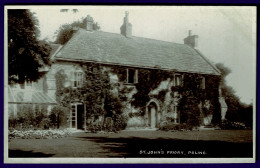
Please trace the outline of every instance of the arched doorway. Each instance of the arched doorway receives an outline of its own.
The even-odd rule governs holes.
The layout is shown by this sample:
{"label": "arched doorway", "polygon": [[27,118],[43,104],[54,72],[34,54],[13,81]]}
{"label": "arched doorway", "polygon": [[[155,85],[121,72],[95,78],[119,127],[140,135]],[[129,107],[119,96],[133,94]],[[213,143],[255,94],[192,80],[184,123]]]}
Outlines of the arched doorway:
{"label": "arched doorway", "polygon": [[147,123],[148,127],[152,128],[156,128],[158,125],[159,117],[160,117],[158,113],[159,109],[159,106],[157,102],[155,101],[150,101],[147,105],[147,117],[148,121]]}

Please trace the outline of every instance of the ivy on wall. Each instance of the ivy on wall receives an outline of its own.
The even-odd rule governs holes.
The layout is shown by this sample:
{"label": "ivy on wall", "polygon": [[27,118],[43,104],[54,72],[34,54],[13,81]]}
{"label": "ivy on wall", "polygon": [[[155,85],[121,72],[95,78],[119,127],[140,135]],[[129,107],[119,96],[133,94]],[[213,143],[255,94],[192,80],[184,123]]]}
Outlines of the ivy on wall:
{"label": "ivy on wall", "polygon": [[64,73],[64,69],[57,72],[55,76],[56,80],[56,96],[58,103],[65,107],[69,107],[70,103],[75,102],[81,102],[85,104],[87,108],[86,107],[87,116],[96,116],[94,117],[103,116],[108,116],[110,117],[116,114],[122,114],[122,106],[120,101],[118,97],[113,96],[111,92],[112,87],[110,83],[108,73],[102,70],[102,67],[98,64],[94,64],[90,63],[86,65],[81,65],[82,70],[84,73],[83,87],[79,88],[74,88],[70,87],[66,88],[63,86],[66,81],[69,77]]}
{"label": "ivy on wall", "polygon": [[[181,115],[181,122],[190,124],[194,126],[199,126],[201,123],[202,116],[205,116],[212,113],[213,117],[212,123],[218,123],[220,120],[220,105],[218,99],[219,95],[218,90],[219,83],[220,81],[219,77],[215,76],[205,75],[204,76],[206,80],[206,88],[204,89],[201,88],[201,75],[195,74],[190,74],[186,73],[185,75],[184,73],[183,83],[181,87],[172,87],[172,91],[178,91],[181,96],[178,107],[180,111]],[[205,100],[210,100],[211,104],[210,108],[208,109],[204,107]],[[203,114],[201,114],[201,112],[199,108],[199,104],[203,105],[202,106],[202,110]]]}
{"label": "ivy on wall", "polygon": [[[57,101],[64,106],[68,106],[70,102],[77,100],[77,101],[81,101],[87,105],[87,114],[90,115],[111,117],[116,114],[121,114],[123,110],[123,102],[127,102],[127,96],[133,89],[133,87],[122,87],[117,96],[113,96],[110,91],[113,87],[110,82],[108,72],[103,70],[101,65],[97,64],[89,64],[87,65],[82,65],[82,69],[85,75],[85,78],[83,87],[78,89],[70,88],[64,88],[63,84],[68,77],[63,70],[56,73],[56,80],[57,92],[56,90]],[[218,88],[220,80],[219,76],[203,75],[206,80],[206,89],[201,89],[201,79],[202,75],[187,73],[183,73],[183,81],[181,86],[172,86],[170,91],[172,99],[174,96],[174,92],[178,92],[180,96],[178,107],[181,115],[181,123],[188,123],[194,126],[200,125],[202,120],[201,116],[206,116],[213,113],[213,123],[218,123],[221,117],[220,110],[220,105],[218,101]],[[138,83],[135,84],[136,92],[132,97],[131,105],[141,109],[137,116],[141,116],[145,114],[145,107],[152,97],[148,94],[153,90],[158,88],[162,81],[174,78],[174,72],[155,69],[151,70],[145,69],[138,69]],[[120,82],[126,83],[126,67],[121,67],[111,66],[109,71],[117,75]],[[169,89],[162,89],[158,94],[153,96],[162,103],[165,101],[165,96]],[[204,106],[205,100],[209,100],[211,104],[210,108],[205,108]],[[202,110],[198,107],[201,103]],[[136,115],[130,115],[135,117]]]}
{"label": "ivy on wall", "polygon": [[[150,92],[158,87],[162,81],[166,80],[169,78],[173,78],[174,73],[169,71],[165,71],[156,69],[150,70],[145,69],[141,69],[138,71],[138,75],[139,81],[136,85],[137,93],[133,95],[133,99],[132,104],[134,107],[139,107],[144,115],[146,105],[149,101],[151,97],[149,95]],[[163,102],[165,98],[166,91],[164,90],[165,91],[161,91],[157,97],[161,102]]]}

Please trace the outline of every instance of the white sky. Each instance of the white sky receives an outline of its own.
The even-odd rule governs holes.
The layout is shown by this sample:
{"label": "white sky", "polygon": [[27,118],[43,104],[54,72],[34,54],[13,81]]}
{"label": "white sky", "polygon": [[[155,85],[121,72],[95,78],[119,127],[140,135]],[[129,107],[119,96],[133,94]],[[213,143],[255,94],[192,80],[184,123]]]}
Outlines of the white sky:
{"label": "white sky", "polygon": [[[178,43],[183,43],[183,39],[188,35],[188,30],[192,30],[193,34],[199,35],[198,49],[209,59],[214,63],[223,63],[233,71],[227,78],[228,85],[232,86],[240,98],[241,96],[241,101],[247,103],[251,103],[255,97],[256,50],[256,8],[254,7],[176,7],[169,6],[165,7],[150,7],[104,6],[84,6],[65,7],[57,6],[39,6],[32,10],[36,15],[38,19],[41,33],[41,39],[47,38],[50,40],[55,40],[55,32],[61,24],[70,23],[85,17],[89,14],[99,23],[102,31],[107,32],[120,33],[120,27],[122,24],[125,11],[129,11],[129,20],[132,24],[132,35],[137,36],[167,41]],[[63,8],[79,9],[79,13],[67,12],[61,13],[59,10]]]}

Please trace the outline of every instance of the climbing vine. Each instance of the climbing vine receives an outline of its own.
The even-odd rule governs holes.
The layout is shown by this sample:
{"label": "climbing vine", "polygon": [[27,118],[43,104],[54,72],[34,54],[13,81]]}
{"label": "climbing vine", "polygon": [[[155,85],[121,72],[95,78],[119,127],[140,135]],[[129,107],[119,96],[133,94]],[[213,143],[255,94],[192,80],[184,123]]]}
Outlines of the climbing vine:
{"label": "climbing vine", "polygon": [[55,74],[57,88],[56,93],[57,100],[60,105],[67,107],[69,107],[70,103],[75,101],[84,103],[86,106],[86,114],[88,118],[93,117],[97,119],[99,116],[110,117],[115,121],[117,121],[118,115],[122,115],[122,106],[121,102],[118,97],[113,95],[112,91],[112,85],[111,85],[108,73],[102,69],[102,67],[98,64],[90,64],[85,65],[81,65],[81,68],[84,74],[83,86],[78,88],[68,87],[66,88],[63,86],[67,79],[68,81],[68,76],[64,72],[64,70],[61,70]]}
{"label": "climbing vine", "polygon": [[[158,87],[162,81],[166,80],[169,78],[173,78],[173,72],[160,70],[156,69],[150,70],[144,69],[140,69],[138,72],[139,77],[139,81],[136,85],[137,93],[133,95],[133,99],[132,104],[134,107],[138,107],[141,108],[141,111],[145,111],[146,104],[149,102],[150,98],[149,94],[150,92]],[[162,90],[157,98],[162,102],[163,102],[165,97],[166,91],[164,90],[163,92]]]}
{"label": "climbing vine", "polygon": [[[149,93],[159,87],[162,81],[166,81],[168,79],[174,79],[174,72],[155,69],[151,70],[145,69],[138,69],[138,83],[134,84],[136,87],[127,87],[125,86],[118,90],[117,96],[113,96],[110,90],[117,86],[110,84],[108,72],[102,69],[101,65],[95,64],[89,64],[87,65],[82,65],[81,67],[85,75],[83,87],[75,89],[73,88],[64,88],[63,84],[68,78],[62,69],[56,75],[56,80],[57,90],[56,94],[58,102],[64,106],[68,106],[71,101],[76,100],[84,102],[87,106],[87,115],[111,117],[122,114],[124,107],[124,102],[129,102],[133,106],[140,109],[139,115],[130,113],[130,116],[141,116],[145,114],[146,105],[152,97]],[[172,86],[170,90],[166,89],[160,90],[157,95],[153,95],[159,102],[164,103],[167,92],[170,92],[171,97],[174,98],[177,91],[178,95],[178,109],[181,115],[181,122],[189,124],[193,126],[200,126],[202,119],[201,117],[213,114],[212,122],[217,124],[220,120],[220,105],[218,99],[218,88],[220,80],[219,76],[207,75],[203,75],[204,76],[206,83],[205,89],[201,87],[201,83],[202,75],[190,73],[183,73],[183,78],[181,86]],[[126,83],[126,67],[119,67],[111,66],[109,69],[110,72],[117,75],[119,81],[118,86],[120,86],[120,82]],[[135,88],[137,92],[133,94],[131,101],[129,101],[127,95]],[[206,101],[211,103],[207,108],[205,103]]]}
{"label": "climbing vine", "polygon": [[[183,123],[187,123],[194,126],[199,126],[201,123],[202,117],[212,113],[213,117],[212,122],[217,124],[220,120],[220,108],[219,110],[220,105],[218,101],[218,95],[219,97],[218,88],[220,80],[217,76],[204,75],[206,82],[206,86],[205,88],[201,88],[201,76],[197,74],[187,74],[189,73],[185,74],[184,73],[183,84],[181,87],[172,87],[172,91],[178,91],[181,96],[180,100],[179,101],[179,107],[178,105],[181,115],[181,122]],[[211,104],[209,109],[205,108],[205,100],[210,100],[208,101],[212,103]],[[199,104],[201,104],[202,110],[202,115],[199,106]]]}

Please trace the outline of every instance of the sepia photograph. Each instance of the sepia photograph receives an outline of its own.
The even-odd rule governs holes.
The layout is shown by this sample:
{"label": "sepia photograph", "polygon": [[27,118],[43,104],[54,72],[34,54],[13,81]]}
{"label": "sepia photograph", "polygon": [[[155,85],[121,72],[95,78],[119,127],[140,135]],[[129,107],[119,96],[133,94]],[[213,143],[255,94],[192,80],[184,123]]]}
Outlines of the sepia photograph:
{"label": "sepia photograph", "polygon": [[50,6],[5,6],[4,113],[4,163],[11,163],[255,163],[256,89],[256,7],[252,6],[89,6]]}

